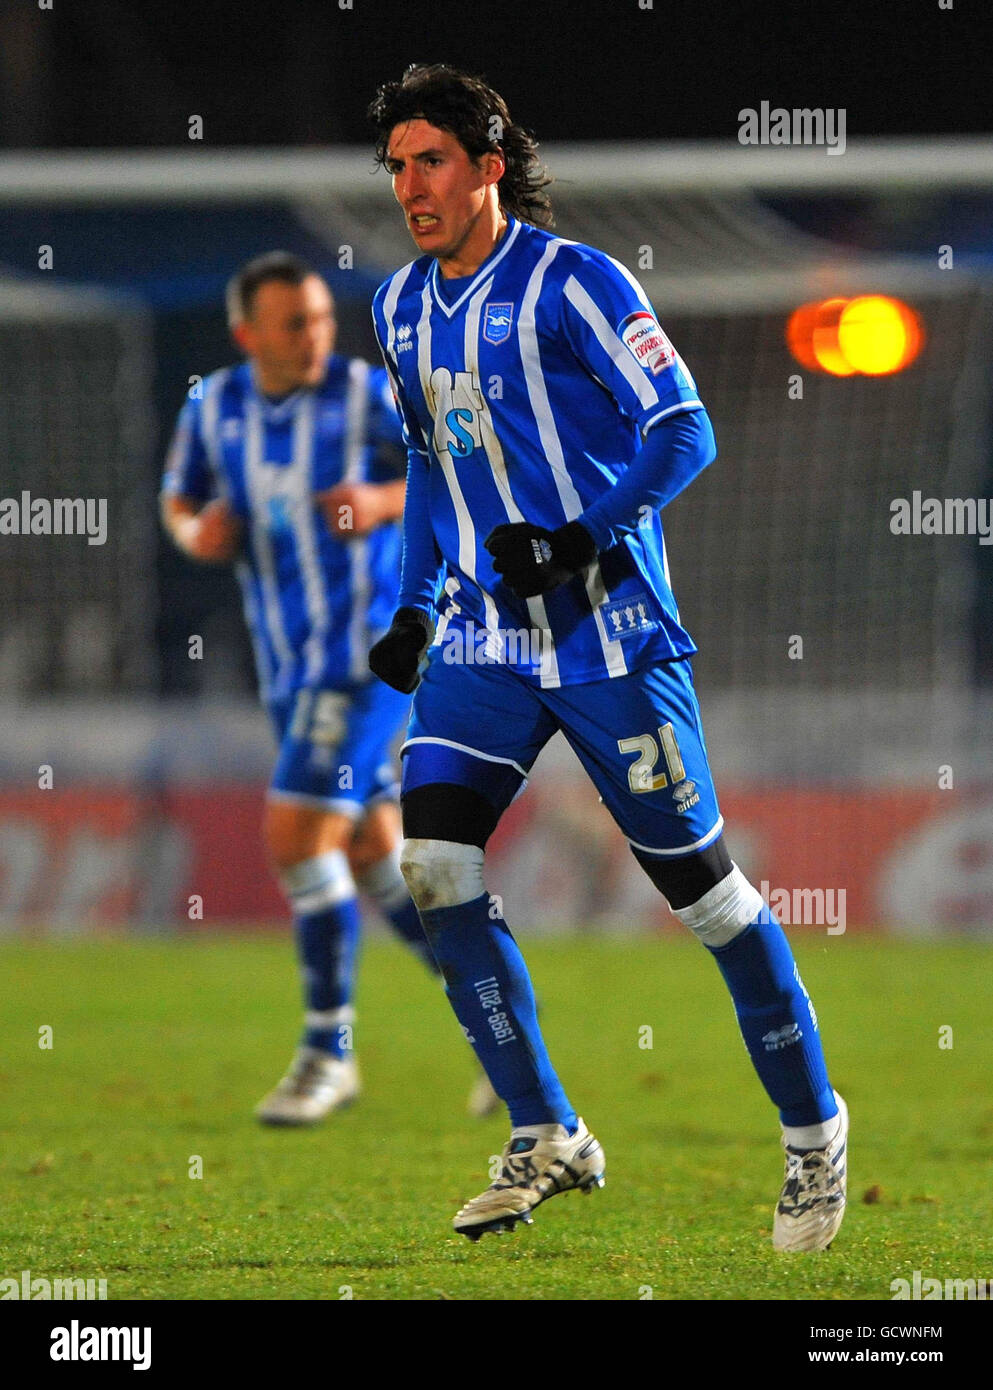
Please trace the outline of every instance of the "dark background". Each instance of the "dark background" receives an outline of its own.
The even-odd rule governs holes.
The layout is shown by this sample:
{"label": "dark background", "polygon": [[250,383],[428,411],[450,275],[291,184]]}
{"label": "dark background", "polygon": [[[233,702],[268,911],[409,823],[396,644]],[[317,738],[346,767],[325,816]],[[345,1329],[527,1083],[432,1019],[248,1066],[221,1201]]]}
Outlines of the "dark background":
{"label": "dark background", "polygon": [[652,10],[639,10],[637,0],[500,0],[353,0],[354,9],[342,11],[336,0],[175,3],[154,0],[95,0],[76,6],[61,0],[48,12],[31,0],[0,2],[0,147],[166,147],[185,141],[188,116],[203,116],[205,146],[361,144],[370,138],[363,113],[378,83],[397,76],[411,61],[444,61],[484,74],[507,98],[513,115],[546,140],[735,138],[738,110],[768,100],[773,106],[844,107],[850,138],[863,135],[982,132],[993,129],[989,71],[991,17],[987,0],[954,0],[954,9],[940,10],[938,0],[734,1],[655,0]]}
{"label": "dark background", "polygon": [[[650,10],[631,0],[357,0],[342,10],[338,0],[199,0],[55,0],[51,11],[32,0],[0,0],[0,150],[165,149],[196,155],[220,147],[366,146],[371,156],[372,132],[364,113],[378,85],[416,61],[443,61],[484,75],[507,98],[512,114],[546,143],[573,141],[717,139],[735,144],[741,107],[844,107],[849,147],[863,136],[969,134],[993,130],[988,19],[977,0],[954,0],[950,11],[933,0],[726,0],[655,0]],[[332,250],[285,198],[252,205],[185,204],[179,195],[168,204],[0,203],[0,265],[7,275],[34,282],[40,241],[58,247],[56,277],[65,285],[123,294],[152,311],[152,441],[147,462],[147,510],[153,513],[162,460],[191,372],[205,373],[234,358],[222,309],[224,284],[236,266],[261,250],[281,246],[305,256],[327,276],[338,299],[341,349],[378,359],[367,308],[375,286],[391,267],[366,265],[339,273]],[[918,189],[911,197],[769,195],[766,205],[792,225],[856,251],[918,257],[942,242],[954,242],[958,263],[993,268],[993,200],[986,190],[963,189],[931,200]],[[199,630],[234,654],[244,691],[253,688],[252,661],[231,573],[191,565],[159,533],[156,560],[158,590],[166,596],[156,615],[157,689],[167,695],[199,691],[205,671],[187,657],[187,634]],[[993,547],[973,554],[978,574],[974,642],[977,682],[993,682]],[[203,142],[187,138],[191,115],[204,119]]]}

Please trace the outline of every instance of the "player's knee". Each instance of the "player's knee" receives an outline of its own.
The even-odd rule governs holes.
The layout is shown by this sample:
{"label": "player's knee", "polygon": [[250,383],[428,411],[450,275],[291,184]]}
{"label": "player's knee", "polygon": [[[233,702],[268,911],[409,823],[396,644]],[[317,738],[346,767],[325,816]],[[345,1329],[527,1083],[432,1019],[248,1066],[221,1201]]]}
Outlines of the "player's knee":
{"label": "player's knee", "polygon": [[716,949],[727,945],[743,932],[756,920],[764,904],[762,897],[733,862],[730,873],[694,903],[680,909],[674,909],[676,915],[705,946]]}
{"label": "player's knee", "polygon": [[361,857],[357,860],[349,856],[350,867],[357,887],[383,907],[398,907],[408,899],[408,889],[401,869],[399,845],[379,857]]}
{"label": "player's knee", "polygon": [[282,887],[296,914],[303,916],[325,911],[353,898],[355,894],[355,886],[345,853],[339,849],[321,853],[281,868],[279,876]]}
{"label": "player's knee", "polygon": [[485,852],[479,847],[450,841],[426,839],[405,839],[401,848],[400,867],[413,901],[420,911],[454,906],[474,900],[485,892],[482,873]]}
{"label": "player's knee", "polygon": [[295,865],[309,860],[321,854],[343,849],[352,824],[346,817],[284,802],[274,800],[267,803],[263,824],[263,836],[270,856],[277,870],[281,873]]}
{"label": "player's knee", "polygon": [[349,864],[352,872],[357,882],[363,878],[381,861],[388,857],[388,851],[384,851],[382,847],[371,843],[366,840],[357,838],[350,843],[346,851]]}
{"label": "player's knee", "polygon": [[762,897],[731,860],[721,837],[717,842],[696,854],[672,860],[652,859],[636,852],[636,857],[655,885],[667,899],[674,913],[702,943],[713,949],[727,945],[754,921],[763,905]]}
{"label": "player's knee", "polygon": [[665,897],[674,911],[688,906],[696,902],[728,876],[733,867],[722,836],[704,849],[688,855],[671,858],[656,857],[634,850],[635,857],[654,884]]}
{"label": "player's knee", "polygon": [[356,880],[375,872],[378,866],[392,863],[398,876],[400,870],[396,867],[397,851],[400,837],[398,812],[391,803],[379,804],[360,822],[347,846],[348,859]]}

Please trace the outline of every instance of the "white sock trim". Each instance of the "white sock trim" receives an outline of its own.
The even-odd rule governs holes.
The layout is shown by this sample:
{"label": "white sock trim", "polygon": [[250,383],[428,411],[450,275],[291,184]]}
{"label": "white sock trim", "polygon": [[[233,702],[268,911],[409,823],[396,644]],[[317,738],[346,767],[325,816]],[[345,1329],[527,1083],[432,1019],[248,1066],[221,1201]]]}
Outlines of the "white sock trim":
{"label": "white sock trim", "polygon": [[348,1005],[326,1011],[308,1010],[304,1012],[304,1023],[307,1028],[320,1029],[328,1029],[355,1023],[355,1011],[353,1006]]}
{"label": "white sock trim", "polygon": [[728,944],[755,920],[764,904],[764,900],[735,864],[730,873],[695,903],[674,912],[681,922],[691,930],[703,944],[711,948],[717,948]]}
{"label": "white sock trim", "polygon": [[782,1126],[783,1137],[788,1146],[795,1149],[822,1149],[830,1146],[840,1133],[842,1122],[840,1108],[838,1114],[820,1123],[806,1126]]}
{"label": "white sock trim", "polygon": [[484,851],[477,846],[432,839],[407,839],[402,844],[400,866],[409,891],[419,911],[456,906],[476,899],[486,892],[483,880]]}
{"label": "white sock trim", "polygon": [[296,913],[307,916],[355,897],[355,886],[346,855],[341,849],[327,852],[284,869],[280,874],[280,882]]}

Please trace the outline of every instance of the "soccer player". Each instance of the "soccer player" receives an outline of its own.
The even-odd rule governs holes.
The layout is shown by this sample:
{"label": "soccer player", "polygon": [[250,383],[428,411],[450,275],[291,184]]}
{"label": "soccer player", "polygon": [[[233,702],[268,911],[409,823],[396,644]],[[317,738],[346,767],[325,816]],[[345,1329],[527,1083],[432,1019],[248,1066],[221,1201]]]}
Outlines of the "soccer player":
{"label": "soccer player", "polygon": [[[232,336],[248,360],[207,377],[201,397],[184,403],[166,464],[162,496],[162,518],[173,540],[194,560],[211,564],[236,561],[261,689],[280,746],[264,814],[265,841],[293,910],[306,1005],[302,1041],[287,1074],[256,1110],[262,1123],[310,1125],[358,1096],[359,1076],[352,1044],[354,974],[361,922],[356,888],[374,900],[400,936],[434,973],[438,971],[399,868],[400,829],[390,743],[407,716],[410,700],[369,675],[368,645],[387,628],[397,595],[401,516],[405,488],[400,430],[386,374],[361,360],[333,354],[336,331],[332,295],[324,279],[296,257],[278,251],[248,262],[228,284],[227,307]],[[486,1114],[493,1094],[485,1078],[474,1090],[469,1107]]]}
{"label": "soccer player", "polygon": [[780,925],[728,854],[688,660],[696,648],[681,624],[670,584],[659,511],[716,456],[711,424],[688,369],[671,345],[635,277],[605,253],[555,236],[535,146],[496,92],[477,79],[441,65],[415,66],[379,91],[369,111],[378,132],[377,155],[388,171],[419,257],[388,278],[374,297],[374,322],[404,423],[409,459],[401,591],[390,631],[370,651],[371,668],[398,690],[416,692],[402,760],[403,870],[459,1020],[511,1117],[501,1176],[456,1214],[453,1228],[472,1239],[528,1221],[537,1204],[560,1192],[603,1185],[604,1153],[562,1088],[539,1032],[526,962],[482,880],[486,842],[549,737],[562,730],[627,839],[637,862],[713,957],[728,987],[751,1060],[782,1124],[787,1173],[774,1216],[773,1244],[780,1250],[825,1249],[839,1228],[845,1205],[846,1106],[829,1084],[815,1014]]}

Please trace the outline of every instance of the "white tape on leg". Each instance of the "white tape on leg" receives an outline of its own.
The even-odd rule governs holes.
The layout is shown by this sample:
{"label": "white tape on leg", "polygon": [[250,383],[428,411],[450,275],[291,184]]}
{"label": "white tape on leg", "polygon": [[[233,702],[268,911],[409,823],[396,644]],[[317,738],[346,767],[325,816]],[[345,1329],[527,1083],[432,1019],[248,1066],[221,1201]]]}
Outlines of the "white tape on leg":
{"label": "white tape on leg", "polygon": [[484,850],[477,846],[433,839],[407,839],[402,844],[400,866],[412,898],[420,911],[454,906],[474,900],[486,892],[483,881]]}
{"label": "white tape on leg", "polygon": [[764,904],[762,897],[735,864],[732,871],[694,904],[675,911],[675,915],[709,948],[718,948],[728,944],[755,920]]}

